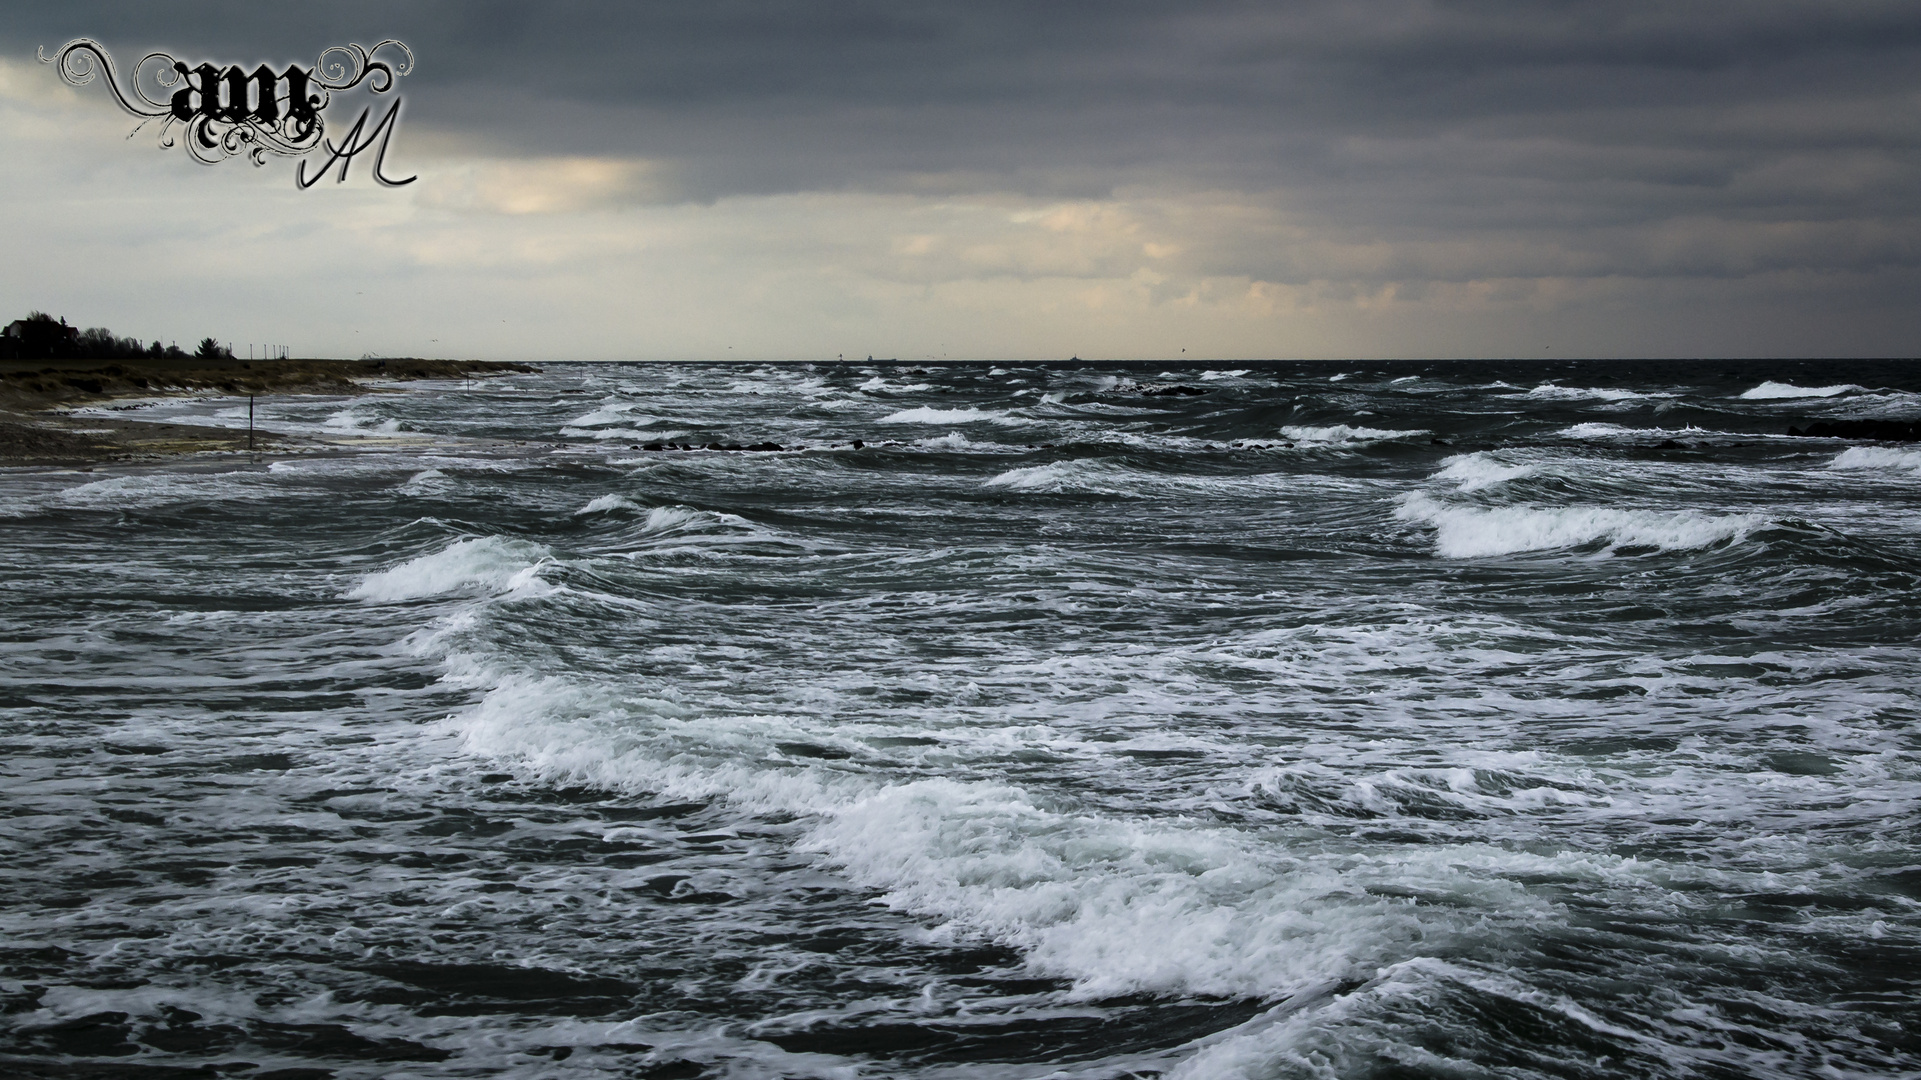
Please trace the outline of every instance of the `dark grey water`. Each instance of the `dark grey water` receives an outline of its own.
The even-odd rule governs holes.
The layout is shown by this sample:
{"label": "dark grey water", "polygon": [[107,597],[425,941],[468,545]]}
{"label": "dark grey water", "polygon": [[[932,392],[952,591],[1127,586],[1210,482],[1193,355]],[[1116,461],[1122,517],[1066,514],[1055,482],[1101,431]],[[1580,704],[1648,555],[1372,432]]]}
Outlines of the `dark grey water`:
{"label": "dark grey water", "polygon": [[[266,402],[267,427],[365,438],[341,452],[105,469],[0,471],[0,807],[0,1072],[17,1076],[550,1077],[1804,1077],[1921,1075],[1921,736],[1921,448],[1785,438],[1791,422],[1921,414],[1921,371],[1900,363],[1132,366],[551,366],[545,373],[370,397]],[[244,402],[159,402],[151,415],[244,425]],[[645,445],[713,442],[782,443],[782,452],[646,451]]]}

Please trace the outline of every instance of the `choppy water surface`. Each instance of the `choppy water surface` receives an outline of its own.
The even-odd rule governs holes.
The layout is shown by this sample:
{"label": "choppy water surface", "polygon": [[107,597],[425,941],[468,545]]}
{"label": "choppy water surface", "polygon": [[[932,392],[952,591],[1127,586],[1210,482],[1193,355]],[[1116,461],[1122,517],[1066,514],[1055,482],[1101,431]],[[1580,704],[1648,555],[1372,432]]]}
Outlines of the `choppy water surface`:
{"label": "choppy water surface", "polygon": [[[1120,366],[582,366],[370,397],[263,401],[264,427],[369,437],[357,450],[133,467],[0,471],[0,747],[1,1070],[20,1076],[550,1077],[1816,1077],[1921,1075],[1921,741],[1921,448],[1784,438],[1790,422],[1921,413],[1921,372],[1899,364]],[[245,424],[233,401],[157,403],[148,414],[211,424]],[[647,443],[780,442],[783,452],[646,451]]]}

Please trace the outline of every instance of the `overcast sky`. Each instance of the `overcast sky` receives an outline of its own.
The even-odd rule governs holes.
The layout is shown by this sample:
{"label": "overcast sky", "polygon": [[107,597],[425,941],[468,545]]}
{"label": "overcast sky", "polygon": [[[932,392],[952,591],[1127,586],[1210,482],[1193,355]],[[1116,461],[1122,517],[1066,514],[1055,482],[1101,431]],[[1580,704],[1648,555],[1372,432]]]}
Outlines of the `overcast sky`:
{"label": "overcast sky", "polygon": [[[443,355],[493,358],[1176,357],[1914,356],[1921,353],[1921,3],[1711,2],[947,3],[703,3],[150,4],[11,3],[0,17],[1,318],[36,308],[148,338],[290,344],[301,355]],[[82,35],[101,40],[124,69],[155,48],[191,62],[309,64],[325,46],[401,38],[419,62],[394,92],[405,102],[386,171],[420,180],[391,190],[366,176],[296,191],[291,160],[200,166],[134,128],[100,84],[73,88],[34,56]],[[368,100],[344,94],[325,114],[338,134]]]}

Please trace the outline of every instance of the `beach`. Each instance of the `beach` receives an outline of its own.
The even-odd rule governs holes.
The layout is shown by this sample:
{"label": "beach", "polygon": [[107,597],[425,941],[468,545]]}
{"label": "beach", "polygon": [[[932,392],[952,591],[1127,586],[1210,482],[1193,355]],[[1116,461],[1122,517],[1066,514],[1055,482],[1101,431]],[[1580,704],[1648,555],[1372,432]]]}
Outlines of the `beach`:
{"label": "beach", "polygon": [[484,378],[504,373],[532,371],[527,365],[494,362],[408,359],[378,360],[251,360],[186,358],[135,360],[0,360],[0,460],[13,463],[75,464],[159,458],[181,455],[283,450],[319,445],[313,440],[256,434],[251,447],[246,432],[141,419],[139,405],[172,397],[239,397],[280,394],[354,395],[380,392],[423,379]]}

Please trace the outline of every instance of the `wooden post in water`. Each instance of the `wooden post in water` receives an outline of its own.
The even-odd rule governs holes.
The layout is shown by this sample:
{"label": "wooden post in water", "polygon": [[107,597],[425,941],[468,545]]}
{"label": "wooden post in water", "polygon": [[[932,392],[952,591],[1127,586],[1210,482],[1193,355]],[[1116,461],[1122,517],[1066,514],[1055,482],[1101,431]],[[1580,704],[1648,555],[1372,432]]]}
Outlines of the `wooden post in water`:
{"label": "wooden post in water", "polygon": [[255,395],[250,393],[249,398],[249,438],[248,443],[250,452],[254,449],[254,407]]}

